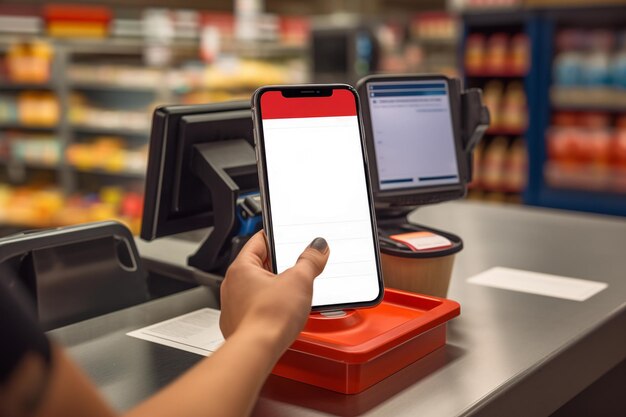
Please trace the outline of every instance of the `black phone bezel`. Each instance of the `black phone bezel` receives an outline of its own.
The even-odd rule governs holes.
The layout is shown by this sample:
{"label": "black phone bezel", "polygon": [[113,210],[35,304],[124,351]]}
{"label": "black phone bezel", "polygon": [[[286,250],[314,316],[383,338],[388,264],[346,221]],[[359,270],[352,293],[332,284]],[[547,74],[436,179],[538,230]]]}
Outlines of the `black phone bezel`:
{"label": "black phone bezel", "polygon": [[[359,80],[356,88],[360,95],[361,99],[362,116],[368,153],[371,158],[369,166],[373,193],[376,202],[391,205],[419,205],[443,202],[464,197],[467,191],[467,170],[460,129],[460,101],[453,96],[454,89],[450,79],[443,75],[428,75],[408,74],[406,75],[370,75]],[[447,87],[456,156],[456,163],[460,181],[454,184],[438,185],[387,190],[381,190],[379,182],[377,158],[374,142],[375,140],[372,125],[371,112],[367,90],[369,82],[427,81],[430,80],[444,81]]]}
{"label": "black phone bezel", "polygon": [[361,106],[357,91],[352,87],[346,84],[307,84],[303,85],[279,85],[262,87],[256,90],[252,97],[252,103],[255,145],[259,180],[263,209],[263,224],[267,239],[267,243],[270,254],[269,258],[272,271],[276,273],[276,260],[275,256],[270,199],[266,166],[265,150],[260,102],[263,94],[270,91],[287,91],[286,97],[305,97],[328,96],[326,91],[338,89],[344,89],[350,91],[354,96],[357,113],[366,184],[368,197],[377,272],[378,276],[378,294],[374,299],[361,302],[346,303],[316,306],[312,306],[312,311],[323,311],[373,307],[382,301],[384,294],[384,287],[380,255],[380,250],[377,237],[377,228],[373,194],[369,174],[369,164],[361,114]]}

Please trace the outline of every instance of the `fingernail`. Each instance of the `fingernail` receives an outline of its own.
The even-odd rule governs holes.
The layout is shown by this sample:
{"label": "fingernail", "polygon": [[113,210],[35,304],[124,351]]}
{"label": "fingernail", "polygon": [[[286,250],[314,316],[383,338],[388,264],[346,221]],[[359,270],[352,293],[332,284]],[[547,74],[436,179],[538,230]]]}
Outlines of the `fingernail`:
{"label": "fingernail", "polygon": [[324,238],[318,237],[311,242],[310,247],[315,249],[321,253],[325,253],[328,248],[328,244],[327,242]]}

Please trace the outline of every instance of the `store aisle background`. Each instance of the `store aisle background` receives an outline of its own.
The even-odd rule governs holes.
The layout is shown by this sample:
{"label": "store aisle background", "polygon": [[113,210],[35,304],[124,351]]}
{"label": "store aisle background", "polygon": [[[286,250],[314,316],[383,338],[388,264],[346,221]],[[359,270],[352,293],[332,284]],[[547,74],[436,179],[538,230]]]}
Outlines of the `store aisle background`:
{"label": "store aisle background", "polygon": [[[462,77],[467,87],[482,87],[494,121],[475,157],[475,179],[468,198],[498,202],[536,205],[625,216],[626,208],[626,1],[596,1],[592,7],[578,1],[434,0],[415,2],[409,0],[293,2],[247,0],[203,2],[192,0],[177,2],[178,9],[167,9],[169,1],[88,1],[75,6],[45,1],[11,1],[0,4],[0,233],[114,218],[125,222],[136,234],[140,227],[148,139],[152,112],[156,105],[179,103],[189,104],[248,98],[259,85],[326,80],[351,82],[371,72],[439,72]],[[342,42],[315,42],[330,27],[341,30]]]}

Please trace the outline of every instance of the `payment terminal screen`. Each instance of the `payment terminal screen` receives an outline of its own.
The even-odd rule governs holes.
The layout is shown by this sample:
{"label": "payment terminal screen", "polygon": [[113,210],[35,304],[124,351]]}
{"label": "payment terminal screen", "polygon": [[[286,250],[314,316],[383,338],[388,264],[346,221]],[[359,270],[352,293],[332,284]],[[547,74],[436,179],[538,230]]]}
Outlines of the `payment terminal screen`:
{"label": "payment terminal screen", "polygon": [[314,282],[313,306],[373,301],[378,295],[379,289],[374,237],[356,105],[354,96],[349,90],[335,89],[331,97],[305,97],[285,98],[280,91],[268,91],[261,96],[260,103],[267,175],[268,203],[271,212],[277,272],[281,272],[294,265],[299,255],[315,237],[323,237],[328,241],[331,253],[325,270]]}
{"label": "payment terminal screen", "polygon": [[401,189],[460,183],[447,86],[445,81],[432,80],[413,81],[369,82],[367,88],[378,174],[378,185],[381,190]]}

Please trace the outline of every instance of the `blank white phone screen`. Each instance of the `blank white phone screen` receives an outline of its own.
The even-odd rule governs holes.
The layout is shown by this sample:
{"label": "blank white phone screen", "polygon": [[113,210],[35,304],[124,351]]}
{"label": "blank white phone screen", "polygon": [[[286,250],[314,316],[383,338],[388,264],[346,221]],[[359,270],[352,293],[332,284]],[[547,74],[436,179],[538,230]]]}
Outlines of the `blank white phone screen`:
{"label": "blank white phone screen", "polygon": [[373,301],[380,291],[370,207],[355,99],[349,90],[335,89],[330,97],[309,97],[285,98],[280,91],[265,92],[261,97],[261,112],[267,176],[268,202],[271,211],[277,273],[293,266],[304,249],[315,237],[324,237],[329,244],[331,254],[325,270],[314,282],[313,306],[320,306]]}

